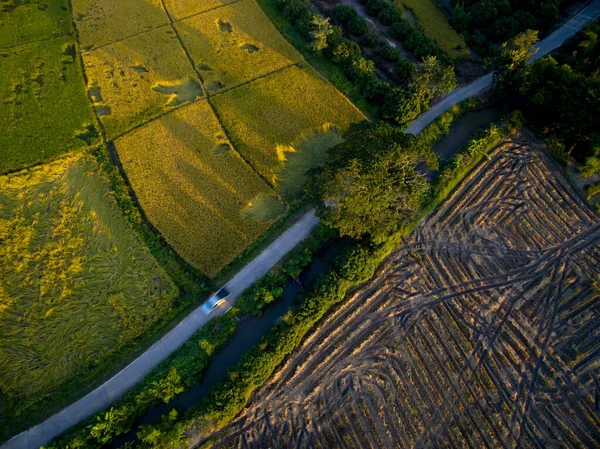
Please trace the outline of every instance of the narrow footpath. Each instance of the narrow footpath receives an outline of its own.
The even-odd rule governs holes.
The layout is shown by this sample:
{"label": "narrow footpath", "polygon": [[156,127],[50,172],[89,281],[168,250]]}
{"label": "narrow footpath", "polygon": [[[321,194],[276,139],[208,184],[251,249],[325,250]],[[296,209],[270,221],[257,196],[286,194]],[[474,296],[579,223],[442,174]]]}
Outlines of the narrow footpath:
{"label": "narrow footpath", "polygon": [[[187,341],[195,332],[212,318],[223,314],[231,308],[241,293],[266,273],[292,249],[309,235],[319,222],[313,209],[304,215],[274,242],[224,286],[232,293],[227,301],[208,315],[199,307],[192,312],[170,331],[130,364],[102,385],[74,403],[41,423],[17,435],[3,445],[0,449],[37,449],[70,428],[94,414],[108,407],[128,390],[142,379],[145,375]],[[457,89],[445,96],[442,101],[420,116],[404,132],[416,135],[441,114],[451,107],[491,86],[492,74],[488,74],[468,85]],[[589,23],[600,16],[600,0],[596,0],[590,5],[545,39],[537,44],[538,52],[531,61],[535,61],[562,45],[564,41],[573,36]]]}

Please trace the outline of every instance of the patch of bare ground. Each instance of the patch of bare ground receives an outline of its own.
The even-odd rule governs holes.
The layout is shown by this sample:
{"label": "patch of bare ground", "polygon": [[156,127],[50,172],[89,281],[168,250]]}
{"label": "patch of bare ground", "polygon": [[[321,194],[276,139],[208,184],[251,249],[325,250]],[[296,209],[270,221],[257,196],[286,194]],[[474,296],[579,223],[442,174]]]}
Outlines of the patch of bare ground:
{"label": "patch of bare ground", "polygon": [[376,276],[343,305],[298,349],[273,379],[254,398],[241,417],[212,438],[215,447],[252,448],[544,448],[597,447],[600,428],[596,379],[600,369],[600,297],[597,284],[600,274],[600,222],[577,195],[543,149],[519,135],[492,153],[491,161],[475,171],[442,207],[422,222],[405,245],[385,259]]}

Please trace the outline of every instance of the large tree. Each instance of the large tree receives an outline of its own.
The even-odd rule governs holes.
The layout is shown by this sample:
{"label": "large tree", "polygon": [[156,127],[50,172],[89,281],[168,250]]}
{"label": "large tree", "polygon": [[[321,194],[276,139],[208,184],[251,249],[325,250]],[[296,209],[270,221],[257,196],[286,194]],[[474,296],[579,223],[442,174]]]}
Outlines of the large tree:
{"label": "large tree", "polygon": [[340,234],[359,239],[368,235],[376,239],[394,231],[398,226],[411,220],[418,213],[429,188],[425,175],[417,169],[417,165],[424,160],[431,167],[437,167],[437,160],[431,149],[423,145],[414,136],[404,134],[397,128],[383,122],[375,123],[364,121],[350,127],[344,136],[345,141],[329,150],[325,166],[312,174],[308,189],[310,196],[316,204],[317,214],[326,225],[338,230]]}

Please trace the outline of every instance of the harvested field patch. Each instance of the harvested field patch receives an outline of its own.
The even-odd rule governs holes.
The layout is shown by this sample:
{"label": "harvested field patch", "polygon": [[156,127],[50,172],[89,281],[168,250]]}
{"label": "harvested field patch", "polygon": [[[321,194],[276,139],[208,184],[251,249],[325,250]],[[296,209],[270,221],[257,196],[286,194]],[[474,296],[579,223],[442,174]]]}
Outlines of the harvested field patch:
{"label": "harvested field patch", "polygon": [[428,36],[434,39],[439,47],[452,58],[460,58],[467,57],[471,54],[466,44],[464,38],[451,27],[445,14],[435,5],[429,0],[395,0],[402,6],[404,6],[412,11],[416,17],[418,24]]}
{"label": "harvested field patch", "polygon": [[0,177],[0,312],[0,391],[6,400],[2,413],[18,413],[20,408],[60,388],[74,375],[103,361],[107,356],[129,344],[159,320],[172,305],[179,292],[134,233],[118,208],[106,180],[99,173],[95,161],[89,156],[73,156],[28,170]]}
{"label": "harvested field patch", "polygon": [[84,50],[102,46],[148,30],[169,24],[169,19],[160,0],[129,0],[125,1],[105,0],[73,0],[73,16],[78,32],[80,44]]}
{"label": "harvested field patch", "polygon": [[169,25],[82,54],[91,96],[96,107],[106,107],[110,113],[101,115],[100,119],[104,126],[109,140],[185,102],[193,101],[202,94],[200,83],[171,26]]}
{"label": "harvested field patch", "polygon": [[338,91],[312,69],[294,66],[211,98],[219,116],[237,148],[246,160],[272,184],[277,185],[277,173],[285,163],[286,155],[291,146],[317,132],[334,128],[342,131],[352,122],[357,122],[365,118],[360,111]]}
{"label": "harvested field patch", "polygon": [[146,215],[171,245],[183,258],[209,276],[213,276],[266,230],[285,209],[284,205],[274,198],[279,204],[278,214],[273,213],[273,202],[268,203],[270,215],[265,218],[264,212],[257,221],[243,211],[259,194],[269,197],[273,192],[232,148],[207,101],[203,99],[166,115],[117,139],[115,145],[126,174]]}
{"label": "harvested field patch", "polygon": [[16,46],[41,40],[64,35],[72,31],[72,24],[68,0],[57,0],[40,2],[33,0],[1,0],[0,5],[0,48]]}
{"label": "harvested field patch", "polygon": [[176,23],[175,26],[180,34],[182,40],[198,67],[209,67],[201,73],[206,85],[219,84],[219,88],[229,88],[302,60],[297,52],[278,32],[254,0],[244,0],[237,3],[210,11]]}
{"label": "harvested field patch", "polygon": [[405,245],[386,259],[373,278],[325,321],[260,392],[238,420],[211,437],[212,447],[245,448],[285,447],[396,448],[596,447],[600,430],[597,378],[599,373],[598,329],[600,322],[600,222],[575,193],[564,176],[541,148],[519,135],[492,154],[491,161],[475,171],[445,204],[420,224]]}
{"label": "harvested field patch", "polygon": [[66,36],[45,41],[37,42],[5,50],[0,58],[0,110],[0,173],[15,170],[38,163],[60,154],[98,143],[97,132],[93,126],[94,120],[90,105],[85,93],[85,86],[80,66],[76,58],[76,46],[72,37]]}
{"label": "harvested field patch", "polygon": [[225,5],[237,2],[238,0],[204,0],[200,1],[196,0],[165,0],[165,4],[169,12],[176,21],[208,10],[219,8]]}

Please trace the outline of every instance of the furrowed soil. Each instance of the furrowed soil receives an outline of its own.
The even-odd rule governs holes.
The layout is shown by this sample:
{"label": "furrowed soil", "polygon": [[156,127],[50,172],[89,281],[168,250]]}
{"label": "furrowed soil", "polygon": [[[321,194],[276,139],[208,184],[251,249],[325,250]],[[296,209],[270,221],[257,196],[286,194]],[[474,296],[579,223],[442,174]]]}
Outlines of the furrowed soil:
{"label": "furrowed soil", "polygon": [[243,415],[219,433],[209,436],[215,447],[242,448],[340,447],[355,448],[401,448],[596,447],[600,433],[596,379],[599,371],[600,279],[600,222],[576,194],[542,148],[519,135],[492,153],[490,161],[475,171],[442,207],[423,221],[402,248],[390,254],[371,281],[362,287],[298,349],[273,379],[253,399]]}

